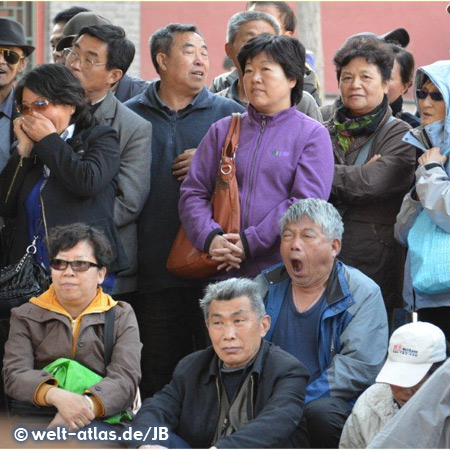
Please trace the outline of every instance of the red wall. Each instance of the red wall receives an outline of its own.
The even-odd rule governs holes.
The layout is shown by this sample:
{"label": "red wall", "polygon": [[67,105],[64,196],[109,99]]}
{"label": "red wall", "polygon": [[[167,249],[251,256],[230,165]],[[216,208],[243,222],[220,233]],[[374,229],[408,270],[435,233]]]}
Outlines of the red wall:
{"label": "red wall", "polygon": [[[337,93],[337,84],[332,59],[335,53],[349,35],[365,31],[370,31],[381,35],[396,28],[402,27],[408,30],[411,40],[407,49],[413,53],[417,67],[423,66],[442,59],[450,59],[450,17],[444,9],[449,2],[431,2],[336,2],[321,2],[323,43],[325,67],[325,92]],[[410,89],[408,96],[412,95]]]}

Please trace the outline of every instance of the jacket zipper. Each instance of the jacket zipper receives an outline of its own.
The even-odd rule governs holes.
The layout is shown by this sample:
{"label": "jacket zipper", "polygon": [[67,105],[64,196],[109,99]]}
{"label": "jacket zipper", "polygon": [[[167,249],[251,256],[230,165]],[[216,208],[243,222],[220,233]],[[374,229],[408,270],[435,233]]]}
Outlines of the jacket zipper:
{"label": "jacket zipper", "polygon": [[252,416],[250,420],[253,420],[254,418],[254,401],[253,403],[254,397],[254,379],[253,374],[250,378],[251,382],[251,394],[250,392],[251,398],[251,410]]}
{"label": "jacket zipper", "polygon": [[40,193],[40,199],[42,207],[42,214],[44,226],[44,229],[46,237],[47,243],[48,241],[48,232],[46,218],[45,211],[45,207],[44,202],[42,196],[42,190]]}
{"label": "jacket zipper", "polygon": [[255,150],[252,157],[250,173],[250,181],[249,188],[245,205],[244,222],[243,220],[244,229],[248,228],[248,219],[250,199],[252,189],[253,185],[253,177],[255,161],[258,150],[261,143],[262,137],[264,133],[266,125],[266,116],[262,116],[262,125]]}
{"label": "jacket zipper", "polygon": [[17,176],[19,169],[19,168],[23,166],[23,162],[22,161],[23,157],[21,156],[18,164],[14,174],[13,179],[8,190],[5,202],[5,204],[7,203],[13,186]]}

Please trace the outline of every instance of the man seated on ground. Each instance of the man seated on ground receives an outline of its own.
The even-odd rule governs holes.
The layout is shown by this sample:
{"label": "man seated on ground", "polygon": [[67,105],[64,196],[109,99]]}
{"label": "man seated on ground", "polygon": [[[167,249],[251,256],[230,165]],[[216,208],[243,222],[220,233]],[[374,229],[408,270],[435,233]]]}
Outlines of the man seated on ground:
{"label": "man seated on ground", "polygon": [[376,379],[376,383],[367,389],[358,399],[344,427],[339,446],[341,448],[365,448],[378,433],[411,398],[420,389],[423,384],[444,362],[446,358],[446,341],[444,333],[436,326],[430,323],[422,322],[408,323],[395,330],[389,342],[388,358]]}
{"label": "man seated on ground", "polygon": [[[264,33],[280,35],[280,27],[275,18],[265,12],[257,11],[245,11],[237,13],[231,17],[228,23],[227,30],[227,42],[225,45],[225,50],[227,55],[235,64],[237,76],[230,85],[221,90],[218,94],[231,99],[235,101],[245,108],[248,106],[247,97],[244,89],[243,72],[238,61],[238,54],[242,47],[251,39]],[[323,120],[320,111],[314,98],[307,92],[303,90],[302,98],[296,107],[299,111],[320,122]]]}
{"label": "man seated on ground", "polygon": [[171,381],[164,389],[145,401],[131,425],[133,429],[146,429],[150,426],[168,426],[169,440],[139,442],[138,445],[155,444],[170,448],[207,448],[213,446],[217,448],[305,448],[307,441],[303,421],[305,389],[308,377],[306,368],[293,357],[274,345],[263,340],[270,326],[270,318],[266,315],[263,301],[257,284],[250,280],[233,278],[216,284],[209,285],[203,298],[200,302],[204,315],[212,346],[187,356],[179,362]]}
{"label": "man seated on ground", "polygon": [[263,271],[256,281],[260,284],[272,325],[266,338],[295,356],[308,367],[310,377],[306,397],[306,416],[311,448],[337,448],[344,423],[351,411],[353,403],[362,392],[373,383],[384,361],[387,349],[388,337],[387,316],[379,286],[358,270],[345,265],[336,259],[340,251],[343,226],[341,217],[332,205],[322,200],[310,198],[301,200],[291,206],[280,220],[281,238],[280,249],[283,263]]}

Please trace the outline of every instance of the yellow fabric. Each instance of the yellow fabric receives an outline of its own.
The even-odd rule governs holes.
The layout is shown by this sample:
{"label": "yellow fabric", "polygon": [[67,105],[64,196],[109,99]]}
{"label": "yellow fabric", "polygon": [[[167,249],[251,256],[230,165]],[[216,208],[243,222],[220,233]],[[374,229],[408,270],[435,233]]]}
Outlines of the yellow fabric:
{"label": "yellow fabric", "polygon": [[105,412],[105,408],[103,404],[100,399],[91,392],[87,391],[83,394],[89,396],[92,401],[94,409],[93,410],[94,413],[96,418],[104,416]]}
{"label": "yellow fabric", "polygon": [[53,380],[48,380],[41,383],[36,389],[34,397],[34,401],[36,405],[41,406],[49,406],[45,400],[46,393],[53,387],[57,387],[58,383],[56,379],[51,379]]}
{"label": "yellow fabric", "polygon": [[72,326],[72,333],[73,337],[72,342],[72,359],[75,359],[76,347],[80,326],[84,316],[89,314],[106,312],[118,303],[114,300],[100,288],[97,289],[97,295],[82,313],[77,318],[73,319],[72,317],[67,311],[59,302],[56,296],[53,283],[48,290],[38,297],[31,297],[30,302],[44,309],[58,313],[67,317],[71,320]]}

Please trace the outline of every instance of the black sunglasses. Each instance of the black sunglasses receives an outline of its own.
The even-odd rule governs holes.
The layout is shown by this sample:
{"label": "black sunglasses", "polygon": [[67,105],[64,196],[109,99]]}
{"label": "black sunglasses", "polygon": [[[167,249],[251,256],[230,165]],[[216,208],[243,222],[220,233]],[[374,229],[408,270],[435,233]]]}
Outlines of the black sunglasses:
{"label": "black sunglasses", "polygon": [[74,272],[83,272],[88,271],[92,267],[101,267],[97,264],[89,261],[68,261],[60,259],[53,259],[50,263],[51,268],[55,270],[62,271],[66,270],[69,264]]}
{"label": "black sunglasses", "polygon": [[9,64],[17,64],[20,60],[22,57],[20,54],[15,51],[5,48],[0,48],[0,53],[1,51],[4,60]]}
{"label": "black sunglasses", "polygon": [[426,99],[429,94],[431,98],[431,99],[435,101],[444,101],[442,93],[438,91],[433,92],[429,92],[419,89],[416,90],[416,95],[418,99]]}

